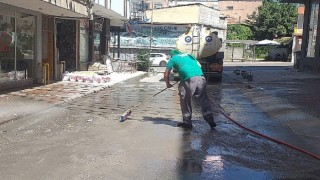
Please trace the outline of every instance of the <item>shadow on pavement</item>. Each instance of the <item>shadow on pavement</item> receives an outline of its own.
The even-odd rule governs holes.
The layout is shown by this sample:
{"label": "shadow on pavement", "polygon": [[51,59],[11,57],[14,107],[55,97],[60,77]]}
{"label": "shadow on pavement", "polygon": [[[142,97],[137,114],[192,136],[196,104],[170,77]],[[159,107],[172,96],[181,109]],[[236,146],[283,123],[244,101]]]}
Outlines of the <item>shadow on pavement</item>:
{"label": "shadow on pavement", "polygon": [[172,120],[174,119],[168,118],[156,117],[144,116],[142,121],[149,121],[155,124],[161,124],[170,126],[175,127],[177,127],[177,121]]}

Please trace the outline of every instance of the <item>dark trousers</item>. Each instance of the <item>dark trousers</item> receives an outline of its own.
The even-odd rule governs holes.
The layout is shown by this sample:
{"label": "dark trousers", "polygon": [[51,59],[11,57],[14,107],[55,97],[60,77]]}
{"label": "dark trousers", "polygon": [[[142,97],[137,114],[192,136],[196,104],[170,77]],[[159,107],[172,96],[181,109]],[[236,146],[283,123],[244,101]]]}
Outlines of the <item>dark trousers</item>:
{"label": "dark trousers", "polygon": [[192,124],[191,118],[192,116],[192,107],[191,103],[193,99],[201,105],[201,109],[203,116],[211,115],[212,113],[212,108],[206,90],[206,84],[207,86],[206,79],[202,76],[196,76],[184,81],[180,82],[179,86],[180,104],[183,118],[183,122],[190,124]]}

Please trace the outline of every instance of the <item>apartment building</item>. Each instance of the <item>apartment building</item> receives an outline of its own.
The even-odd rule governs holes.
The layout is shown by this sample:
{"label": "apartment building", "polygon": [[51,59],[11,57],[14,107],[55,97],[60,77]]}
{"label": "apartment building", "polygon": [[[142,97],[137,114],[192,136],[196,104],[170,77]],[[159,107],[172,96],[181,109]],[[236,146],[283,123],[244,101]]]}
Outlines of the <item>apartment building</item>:
{"label": "apartment building", "polygon": [[262,1],[264,0],[219,0],[219,2],[218,7],[222,16],[225,16],[228,22],[228,24],[234,24],[243,23],[248,19],[247,16],[258,10],[258,7],[262,5]]}

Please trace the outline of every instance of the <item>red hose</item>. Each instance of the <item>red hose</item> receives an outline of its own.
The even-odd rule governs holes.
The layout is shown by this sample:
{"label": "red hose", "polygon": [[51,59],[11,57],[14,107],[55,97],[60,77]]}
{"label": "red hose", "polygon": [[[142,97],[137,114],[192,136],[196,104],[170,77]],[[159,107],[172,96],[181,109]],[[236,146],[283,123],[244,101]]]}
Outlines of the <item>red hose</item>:
{"label": "red hose", "polygon": [[209,96],[209,98],[212,102],[219,110],[224,116],[238,126],[252,133],[260,136],[270,140],[279,144],[284,145],[291,148],[301,152],[310,156],[318,160],[320,160],[320,156],[312,153],[306,150],[288,143],[274,138],[263,134],[255,131],[244,126],[239,123],[232,118],[227,114],[225,113],[223,109],[214,103],[211,96]]}

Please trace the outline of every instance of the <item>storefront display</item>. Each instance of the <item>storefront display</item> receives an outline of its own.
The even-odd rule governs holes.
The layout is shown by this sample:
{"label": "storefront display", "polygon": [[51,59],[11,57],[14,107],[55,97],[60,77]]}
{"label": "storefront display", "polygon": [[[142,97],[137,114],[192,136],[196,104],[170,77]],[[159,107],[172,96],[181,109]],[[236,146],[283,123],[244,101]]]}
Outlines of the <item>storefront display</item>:
{"label": "storefront display", "polygon": [[101,38],[105,38],[100,36],[103,31],[103,19],[96,19],[94,23],[94,61],[99,61],[99,59],[101,52]]}
{"label": "storefront display", "polygon": [[15,12],[11,15],[7,15],[11,13],[5,15],[0,13],[0,82],[14,81],[24,79],[31,78],[34,70],[35,59],[34,55],[35,47],[35,17],[29,14]]}

